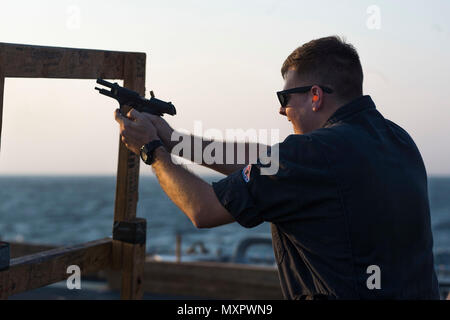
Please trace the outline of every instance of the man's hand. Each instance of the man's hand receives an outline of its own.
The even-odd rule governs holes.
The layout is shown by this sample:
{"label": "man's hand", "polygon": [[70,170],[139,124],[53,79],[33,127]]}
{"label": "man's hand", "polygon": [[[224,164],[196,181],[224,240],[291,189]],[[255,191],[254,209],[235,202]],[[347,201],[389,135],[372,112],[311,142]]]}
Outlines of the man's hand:
{"label": "man's hand", "polygon": [[151,119],[145,114],[132,109],[127,113],[126,117],[122,115],[118,109],[116,109],[115,114],[115,119],[120,125],[120,132],[122,141],[128,149],[138,155],[140,154],[140,148],[145,144],[153,140],[159,139],[156,128]]}
{"label": "man's hand", "polygon": [[168,151],[171,152],[172,148],[179,142],[177,141],[173,141],[171,140],[174,130],[166,121],[163,117],[158,116],[147,113],[142,113],[143,117],[144,116],[151,121],[157,130],[157,133],[159,137]]}
{"label": "man's hand", "polygon": [[[163,148],[159,148],[155,150],[156,160],[152,166],[161,186],[170,198],[189,218],[197,228],[207,228],[226,224],[235,221],[233,217],[222,205],[219,201],[210,185],[181,166],[174,164],[171,160],[170,154]],[[141,146],[151,141],[163,137],[170,140],[170,136],[173,130],[164,120],[156,116],[145,113],[140,113],[132,108],[124,117],[117,108],[115,112],[115,119],[120,125],[120,130],[121,138],[127,148],[139,156]]]}

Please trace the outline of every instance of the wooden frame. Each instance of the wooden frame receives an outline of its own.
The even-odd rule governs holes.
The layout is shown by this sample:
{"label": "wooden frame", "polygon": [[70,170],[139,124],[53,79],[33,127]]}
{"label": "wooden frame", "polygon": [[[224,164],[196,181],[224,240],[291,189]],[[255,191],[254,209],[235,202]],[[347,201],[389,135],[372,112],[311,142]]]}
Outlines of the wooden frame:
{"label": "wooden frame", "polygon": [[[9,270],[0,272],[0,297],[5,298],[13,294],[44,286],[67,278],[66,269],[71,263],[80,266],[82,274],[106,269],[120,270],[122,274],[121,299],[141,299],[143,292],[143,282],[145,251],[145,244],[133,244],[107,238],[89,243],[55,249],[23,257],[11,259]],[[7,77],[22,78],[100,79],[124,79],[124,86],[145,95],[145,75],[146,57],[145,53],[108,51],[81,49],[50,47],[0,43],[0,149],[3,107],[4,84]],[[135,221],[138,196],[139,158],[127,149],[119,139],[119,154],[115,200],[114,221]]]}
{"label": "wooden frame", "polygon": [[[240,264],[202,261],[194,262],[178,262],[156,261],[149,256],[145,260],[143,291],[148,294],[179,298],[186,297],[190,299],[195,298],[220,299],[248,299],[273,300],[283,299],[279,280],[278,271],[275,266],[260,266]],[[10,243],[12,257],[34,254],[56,248],[52,246],[46,245],[19,243]],[[117,274],[110,272],[87,275],[92,280],[107,281],[110,289],[117,290],[121,288],[121,281]]]}

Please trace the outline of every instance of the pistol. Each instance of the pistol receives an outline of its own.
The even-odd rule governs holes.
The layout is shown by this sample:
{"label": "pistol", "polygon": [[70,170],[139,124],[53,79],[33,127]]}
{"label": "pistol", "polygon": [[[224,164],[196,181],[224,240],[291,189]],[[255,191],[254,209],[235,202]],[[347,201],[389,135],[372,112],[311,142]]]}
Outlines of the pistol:
{"label": "pistol", "polygon": [[122,110],[122,106],[126,105],[131,107],[135,109],[140,112],[144,112],[159,116],[165,114],[176,115],[176,110],[174,106],[171,102],[166,102],[155,98],[153,92],[154,91],[150,91],[151,97],[150,99],[146,99],[140,95],[136,92],[126,88],[120,86],[116,83],[112,83],[99,78],[96,82],[101,85],[110,88],[111,90],[95,87],[95,90],[98,90],[100,94],[102,94],[117,100],[120,106],[120,110]]}

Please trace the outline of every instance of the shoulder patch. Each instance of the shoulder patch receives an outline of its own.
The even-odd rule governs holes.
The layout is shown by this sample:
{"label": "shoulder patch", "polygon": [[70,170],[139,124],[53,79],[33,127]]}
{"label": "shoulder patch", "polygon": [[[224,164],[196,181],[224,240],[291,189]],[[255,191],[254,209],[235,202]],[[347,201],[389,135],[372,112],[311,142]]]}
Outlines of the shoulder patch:
{"label": "shoulder patch", "polygon": [[248,183],[250,180],[250,176],[252,165],[251,164],[247,165],[247,166],[243,168],[242,172],[242,176],[245,182]]}

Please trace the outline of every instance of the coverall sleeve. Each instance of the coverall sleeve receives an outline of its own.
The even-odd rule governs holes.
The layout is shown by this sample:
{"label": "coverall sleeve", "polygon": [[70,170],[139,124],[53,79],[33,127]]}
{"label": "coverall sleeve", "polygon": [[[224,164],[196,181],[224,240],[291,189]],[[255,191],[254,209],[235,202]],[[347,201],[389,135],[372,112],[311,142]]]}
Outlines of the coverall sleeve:
{"label": "coverall sleeve", "polygon": [[[327,162],[314,142],[308,135],[290,135],[282,142],[272,147],[269,154],[271,161],[270,166],[278,166],[276,173],[267,174],[268,164],[262,164],[259,157],[256,163],[247,166],[212,184],[213,190],[221,203],[240,225],[249,228],[254,227],[265,221],[277,223],[289,221],[295,219],[302,219],[302,211],[308,206],[318,205],[329,192],[330,182]],[[278,149],[278,155],[273,151]]]}

